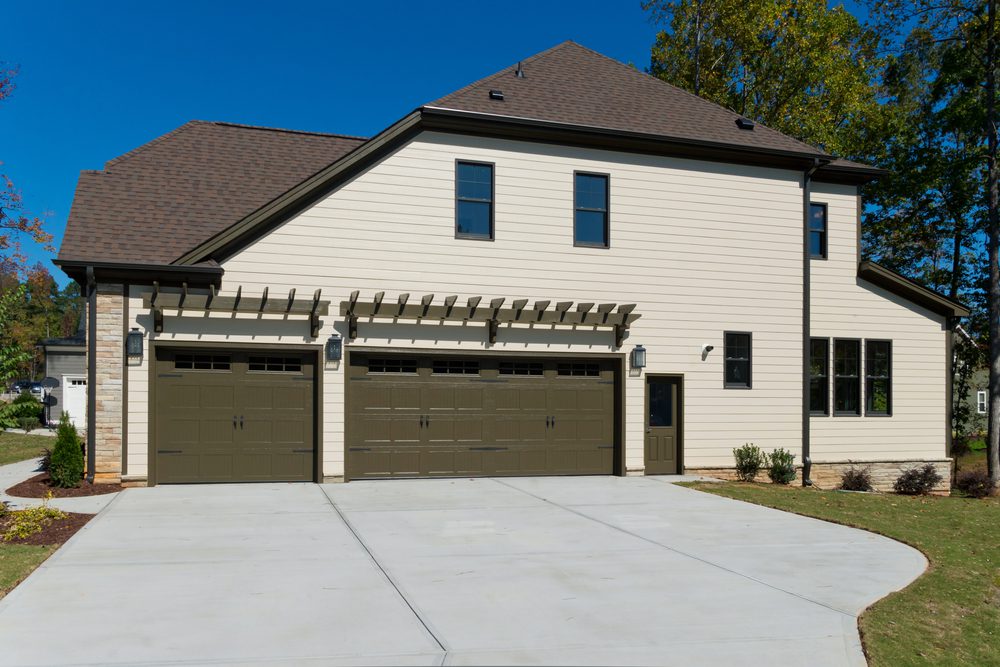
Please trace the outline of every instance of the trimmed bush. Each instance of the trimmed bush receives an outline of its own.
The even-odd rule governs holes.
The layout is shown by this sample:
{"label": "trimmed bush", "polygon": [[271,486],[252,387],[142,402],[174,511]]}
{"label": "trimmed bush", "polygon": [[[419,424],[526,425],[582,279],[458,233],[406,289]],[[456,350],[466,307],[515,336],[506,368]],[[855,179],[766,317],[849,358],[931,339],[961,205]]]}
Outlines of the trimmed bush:
{"label": "trimmed bush", "polygon": [[40,422],[38,418],[34,416],[21,416],[19,419],[21,429],[28,433],[36,429],[40,426]]}
{"label": "trimmed bush", "polygon": [[770,453],[769,457],[770,465],[768,471],[768,475],[772,482],[786,485],[795,479],[796,475],[794,463],[794,455],[783,448],[779,448]]}
{"label": "trimmed bush", "polygon": [[743,446],[733,450],[736,464],[736,473],[739,480],[746,482],[753,482],[755,478],[766,463],[766,458],[762,450],[751,443],[747,443]]}
{"label": "trimmed bush", "polygon": [[905,471],[894,483],[894,489],[896,493],[904,495],[927,495],[941,482],[942,478],[931,463]]}
{"label": "trimmed bush", "polygon": [[49,469],[49,477],[54,485],[65,488],[70,488],[79,486],[84,470],[84,461],[80,439],[67,414],[63,414],[58,427],[55,445],[50,458]]}
{"label": "trimmed bush", "polygon": [[853,466],[843,473],[840,490],[869,492],[873,490],[870,467],[865,467]]}
{"label": "trimmed bush", "polygon": [[42,404],[29,392],[23,392],[16,397],[10,403],[0,404],[0,428],[23,428],[22,418],[33,419],[39,421],[42,416]]}
{"label": "trimmed bush", "polygon": [[953,438],[951,449],[951,456],[956,457],[964,456],[972,451],[968,437],[964,436],[957,436]]}
{"label": "trimmed bush", "polygon": [[984,498],[993,494],[996,488],[994,483],[985,469],[979,468],[962,471],[957,477],[955,484],[956,488],[972,498]]}

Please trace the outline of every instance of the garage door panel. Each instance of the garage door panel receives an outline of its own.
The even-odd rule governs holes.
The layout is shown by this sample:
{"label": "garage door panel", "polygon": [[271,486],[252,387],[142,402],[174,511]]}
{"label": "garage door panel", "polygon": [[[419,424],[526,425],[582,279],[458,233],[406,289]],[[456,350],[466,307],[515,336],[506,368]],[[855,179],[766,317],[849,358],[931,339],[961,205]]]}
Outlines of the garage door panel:
{"label": "garage door panel", "polygon": [[546,417],[534,415],[518,416],[503,416],[495,419],[495,438],[498,443],[508,444],[514,442],[537,443],[544,443],[548,435]]}
{"label": "garage door panel", "polygon": [[424,456],[424,462],[425,468],[423,473],[429,476],[449,476],[457,474],[475,476],[485,474],[483,453],[466,449],[429,449]]}
{"label": "garage door panel", "polygon": [[546,388],[534,386],[528,387],[515,385],[496,389],[494,393],[496,409],[500,411],[523,412],[536,412],[540,414],[544,413],[547,407]]}

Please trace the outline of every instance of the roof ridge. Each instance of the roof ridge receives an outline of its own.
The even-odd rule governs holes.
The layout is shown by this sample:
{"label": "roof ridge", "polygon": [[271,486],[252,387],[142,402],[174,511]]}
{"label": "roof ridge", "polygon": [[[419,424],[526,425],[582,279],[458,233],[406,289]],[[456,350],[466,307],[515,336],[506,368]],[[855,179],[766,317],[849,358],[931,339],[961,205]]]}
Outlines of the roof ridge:
{"label": "roof ridge", "polygon": [[191,120],[178,127],[143,144],[125,153],[105,162],[103,170],[107,170],[112,166],[119,164],[134,157],[149,148],[177,135],[195,125],[204,124],[204,121]]}
{"label": "roof ridge", "polygon": [[[651,79],[661,84],[669,87],[687,96],[692,97],[704,103],[713,104],[730,112],[739,117],[746,117],[737,111],[717,102],[704,98],[679,86],[670,83],[647,72],[631,66],[616,59],[596,51],[584,45],[573,42],[566,43],[572,43],[584,50],[611,62],[629,71]],[[830,155],[826,150],[810,144],[798,138],[781,131],[777,130],[757,121],[757,124],[769,130],[783,135],[824,154]]]}
{"label": "roof ridge", "polygon": [[434,106],[435,103],[445,98],[457,95],[473,88],[487,81],[500,76],[510,71],[510,67],[515,67],[519,64],[528,64],[542,57],[550,54],[568,45],[576,43],[571,40],[566,40],[547,49],[505,67],[493,73],[476,80],[459,89],[450,92],[427,103],[421,106]]}
{"label": "roof ridge", "polygon": [[361,141],[367,141],[369,137],[336,133],[273,127],[254,125],[224,121],[191,121],[197,123],[205,123],[219,126],[264,131],[280,132],[284,133],[331,137],[349,139]]}

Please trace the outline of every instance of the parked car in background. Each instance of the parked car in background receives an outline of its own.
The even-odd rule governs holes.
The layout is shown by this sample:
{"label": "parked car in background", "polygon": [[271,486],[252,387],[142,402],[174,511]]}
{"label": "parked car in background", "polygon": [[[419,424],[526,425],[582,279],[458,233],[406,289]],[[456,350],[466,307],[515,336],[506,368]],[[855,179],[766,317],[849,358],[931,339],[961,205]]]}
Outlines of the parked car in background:
{"label": "parked car in background", "polygon": [[19,394],[30,389],[31,382],[26,380],[21,380],[23,381],[18,381],[12,384],[10,390],[10,394]]}
{"label": "parked car in background", "polygon": [[40,399],[43,397],[44,391],[42,384],[39,382],[30,382],[28,388],[33,395]]}

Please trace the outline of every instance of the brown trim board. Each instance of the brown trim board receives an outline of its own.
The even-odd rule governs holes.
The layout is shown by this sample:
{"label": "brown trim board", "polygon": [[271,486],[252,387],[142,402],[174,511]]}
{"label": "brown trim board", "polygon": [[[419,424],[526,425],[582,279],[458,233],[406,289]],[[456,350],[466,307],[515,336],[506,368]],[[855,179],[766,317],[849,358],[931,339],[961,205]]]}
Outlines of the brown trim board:
{"label": "brown trim board", "polygon": [[956,318],[967,317],[970,313],[969,308],[960,302],[953,300],[872,261],[864,260],[859,263],[858,270],[858,277],[906,299],[935,313],[947,317]]}

